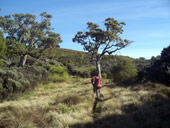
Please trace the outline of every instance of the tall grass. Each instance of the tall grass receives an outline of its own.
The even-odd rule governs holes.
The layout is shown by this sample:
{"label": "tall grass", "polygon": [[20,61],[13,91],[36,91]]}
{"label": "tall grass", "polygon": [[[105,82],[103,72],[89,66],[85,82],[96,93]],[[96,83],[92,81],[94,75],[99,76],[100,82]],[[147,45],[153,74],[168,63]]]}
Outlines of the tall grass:
{"label": "tall grass", "polygon": [[46,127],[50,127],[44,113],[39,111],[28,109],[19,108],[12,106],[8,106],[6,107],[0,108],[0,127],[5,128],[29,128]]}
{"label": "tall grass", "polygon": [[[93,127],[105,128],[109,127],[114,128],[145,128],[169,128],[170,124],[170,112],[169,114],[170,105],[169,101],[170,95],[170,88],[165,86],[152,83],[148,83],[135,85],[127,87],[128,86],[120,86],[108,84],[106,85],[104,84],[101,90],[102,94],[104,94],[104,99],[99,101],[97,105],[96,110],[92,114],[93,100],[93,93],[92,86],[89,81],[90,79],[82,79],[78,82],[71,81],[68,83],[57,83],[59,84],[52,83],[44,85],[37,86],[32,93],[25,96],[17,101],[9,101],[4,103],[0,103],[0,128],[63,128],[67,128],[71,127],[76,128],[95,128]],[[104,83],[108,83],[107,79]]]}

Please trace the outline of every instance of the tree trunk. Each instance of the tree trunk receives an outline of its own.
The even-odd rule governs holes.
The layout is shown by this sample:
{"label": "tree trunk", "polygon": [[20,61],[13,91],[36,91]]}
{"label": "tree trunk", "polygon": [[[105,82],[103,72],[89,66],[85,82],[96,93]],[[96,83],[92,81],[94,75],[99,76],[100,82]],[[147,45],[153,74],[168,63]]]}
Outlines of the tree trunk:
{"label": "tree trunk", "polygon": [[21,54],[20,59],[19,67],[23,67],[25,64],[27,59],[27,55],[22,55]]}
{"label": "tree trunk", "polygon": [[100,78],[101,79],[102,78],[101,74],[101,70],[100,61],[101,60],[96,61],[96,67],[98,75]]}

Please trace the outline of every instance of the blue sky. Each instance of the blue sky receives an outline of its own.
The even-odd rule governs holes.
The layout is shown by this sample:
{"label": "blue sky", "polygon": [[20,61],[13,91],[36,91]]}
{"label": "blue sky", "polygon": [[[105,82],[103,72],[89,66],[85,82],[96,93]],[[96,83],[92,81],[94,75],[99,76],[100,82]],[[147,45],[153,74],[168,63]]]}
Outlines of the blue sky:
{"label": "blue sky", "polygon": [[129,39],[135,42],[126,48],[114,54],[119,55],[129,56],[135,58],[144,57],[148,59],[154,56],[160,55],[162,49],[170,45],[170,0],[0,0],[0,6],[1,10],[0,15],[6,15],[14,13],[35,13],[37,17],[40,13],[45,11],[53,16],[51,21],[56,33],[60,33],[62,38],[63,42],[60,44],[61,48],[65,48],[83,51],[83,47],[79,44],[73,43],[72,39],[77,32],[78,31],[83,30],[87,27],[86,23],[89,21],[99,24],[104,29],[103,22],[107,17],[112,17],[121,22],[121,21],[126,22],[126,26],[124,26],[124,32],[121,38]]}

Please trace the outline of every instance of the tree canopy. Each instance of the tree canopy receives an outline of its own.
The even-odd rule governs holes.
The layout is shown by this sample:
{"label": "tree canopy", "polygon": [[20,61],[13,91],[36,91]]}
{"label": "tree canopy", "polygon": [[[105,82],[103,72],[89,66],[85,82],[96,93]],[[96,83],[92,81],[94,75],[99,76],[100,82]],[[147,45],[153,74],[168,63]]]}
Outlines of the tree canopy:
{"label": "tree canopy", "polygon": [[[126,25],[124,22],[119,22],[113,18],[107,18],[104,23],[104,29],[100,28],[101,27],[97,24],[90,22],[87,23],[87,27],[85,31],[78,31],[74,38],[73,37],[73,42],[75,42],[79,43],[84,46],[84,50],[89,52],[91,54],[92,58],[92,60],[95,60],[100,66],[100,61],[105,54],[109,54],[109,55],[123,48],[124,48],[132,42],[126,39],[123,40],[120,36],[123,32],[123,26]],[[97,70],[100,72],[98,68],[101,68],[98,65]],[[101,76],[101,73],[98,74]]]}
{"label": "tree canopy", "polygon": [[59,46],[58,43],[62,42],[60,35],[52,31],[54,29],[51,27],[51,23],[50,21],[52,17],[52,15],[48,14],[45,12],[42,13],[40,15],[41,18],[39,22],[39,20],[37,20],[36,16],[31,14],[17,14],[2,16],[0,16],[0,27],[3,31],[3,32],[7,34],[8,42],[7,44],[12,47],[18,46],[20,49],[20,53],[19,51],[21,58],[22,58],[27,55],[29,55],[33,57],[38,57],[47,49],[51,47],[57,47]]}

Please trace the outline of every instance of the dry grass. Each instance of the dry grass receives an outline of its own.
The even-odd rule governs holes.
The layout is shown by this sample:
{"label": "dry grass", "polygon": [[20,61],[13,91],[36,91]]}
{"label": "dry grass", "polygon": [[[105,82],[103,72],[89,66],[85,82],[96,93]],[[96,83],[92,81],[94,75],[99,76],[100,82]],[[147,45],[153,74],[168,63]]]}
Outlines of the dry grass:
{"label": "dry grass", "polygon": [[28,128],[45,127],[49,127],[49,125],[44,114],[45,113],[43,113],[39,111],[27,109],[19,108],[12,106],[6,106],[8,107],[4,107],[0,108],[0,127],[9,128]]}
{"label": "dry grass", "polygon": [[[170,96],[170,88],[163,85],[149,83],[144,85],[141,84],[133,86],[126,87],[122,86],[110,85],[104,85],[101,91],[104,96],[104,100],[99,101],[97,105],[96,111],[92,114],[93,96],[92,85],[89,83],[90,79],[80,79],[76,82],[77,81],[73,80],[69,83],[62,83],[56,84],[52,83],[46,86],[41,85],[32,92],[24,95],[15,101],[7,101],[3,103],[0,103],[0,128],[56,128],[79,127],[77,128],[96,127],[102,128],[109,127],[117,128],[125,126],[122,124],[125,124],[127,128],[133,128],[137,127],[141,128],[146,126],[146,128],[150,126],[152,128],[157,126],[163,127],[163,123],[165,123],[165,127],[170,126],[166,121],[170,121],[168,112],[170,108],[170,104],[169,106],[167,100]],[[162,119],[167,119],[163,122]]]}
{"label": "dry grass", "polygon": [[65,94],[59,97],[57,97],[55,103],[52,105],[55,105],[61,103],[66,104],[68,106],[76,105],[84,101],[83,100],[79,95],[72,93],[74,94]]}

